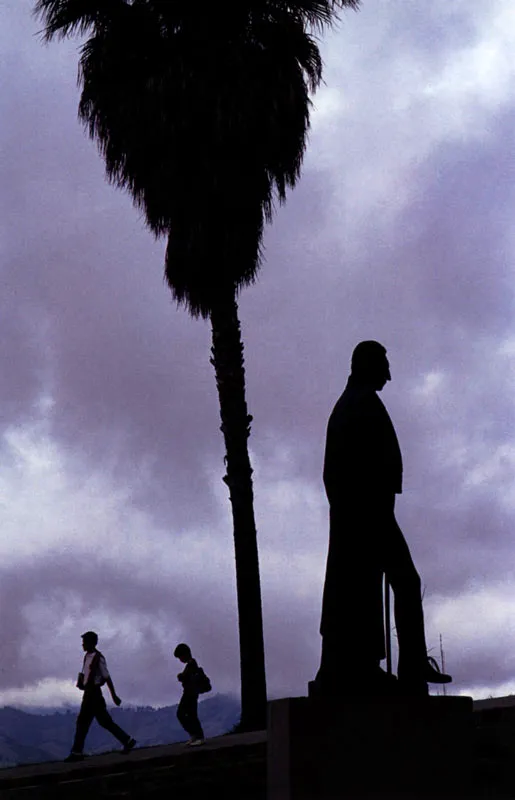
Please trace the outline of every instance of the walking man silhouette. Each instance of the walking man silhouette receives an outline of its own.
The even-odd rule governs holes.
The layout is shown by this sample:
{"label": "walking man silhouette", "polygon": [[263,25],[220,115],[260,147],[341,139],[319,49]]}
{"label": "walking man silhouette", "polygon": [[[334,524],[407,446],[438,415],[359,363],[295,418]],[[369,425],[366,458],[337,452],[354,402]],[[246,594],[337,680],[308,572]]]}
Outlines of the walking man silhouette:
{"label": "walking man silhouette", "polygon": [[71,753],[64,761],[80,761],[84,759],[83,751],[85,740],[93,719],[96,718],[99,724],[115,736],[123,746],[122,753],[129,753],[134,747],[137,742],[121,729],[113,720],[107,710],[101,687],[105,683],[108,687],[115,705],[119,706],[122,701],[117,695],[103,655],[96,648],[98,641],[98,635],[91,630],[82,635],[83,647],[85,653],[82,670],[77,681],[77,687],[84,692],[80,711],[77,719],[75,737]]}
{"label": "walking man silhouette", "polygon": [[[323,477],[330,508],[330,535],[321,619],[322,651],[321,665],[315,682],[316,690],[328,695],[352,688],[368,693],[388,694],[392,691],[427,696],[427,682],[446,683],[452,678],[440,672],[427,656],[420,579],[411,557],[408,546],[395,518],[395,495],[402,492],[402,457],[394,427],[387,411],[377,394],[391,378],[386,349],[376,341],[364,341],[357,345],[352,355],[351,372],[346,388],[334,407],[328,423]],[[385,656],[382,585],[385,574],[394,594],[394,610],[399,650],[397,682],[381,670],[380,662]]]}

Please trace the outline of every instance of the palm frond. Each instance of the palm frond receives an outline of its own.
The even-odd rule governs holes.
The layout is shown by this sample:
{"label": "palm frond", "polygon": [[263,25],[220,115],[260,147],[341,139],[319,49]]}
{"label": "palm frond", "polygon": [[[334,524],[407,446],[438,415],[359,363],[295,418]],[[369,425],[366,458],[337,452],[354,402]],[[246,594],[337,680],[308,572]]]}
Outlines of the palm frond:
{"label": "palm frond", "polygon": [[331,26],[338,18],[338,11],[346,8],[357,10],[360,4],[360,0],[262,0],[254,0],[255,8],[262,8],[272,14],[280,13],[299,20],[309,28],[320,31],[326,26]]}
{"label": "palm frond", "polygon": [[42,33],[45,41],[50,41],[55,38],[61,39],[77,33],[83,35],[100,23],[107,22],[116,14],[124,11],[130,0],[37,0],[34,9],[34,15],[45,23],[45,27]]}

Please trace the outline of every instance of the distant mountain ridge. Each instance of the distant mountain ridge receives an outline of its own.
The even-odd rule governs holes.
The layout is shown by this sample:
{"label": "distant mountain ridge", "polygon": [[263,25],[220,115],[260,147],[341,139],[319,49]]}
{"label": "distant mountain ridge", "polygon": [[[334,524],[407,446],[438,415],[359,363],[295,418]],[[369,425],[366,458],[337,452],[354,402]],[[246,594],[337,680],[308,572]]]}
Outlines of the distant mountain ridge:
{"label": "distant mountain ridge", "polygon": [[[62,759],[69,753],[73,739],[78,709],[47,711],[36,713],[9,707],[0,708],[0,767]],[[117,723],[137,740],[138,746],[149,746],[176,742],[189,738],[177,721],[176,714],[177,705],[155,709],[150,707],[109,708],[110,712]],[[199,714],[206,737],[218,736],[228,731],[239,721],[240,705],[236,698],[226,695],[216,695],[199,702]],[[118,748],[118,742],[94,720],[87,738],[85,752],[93,754]]]}

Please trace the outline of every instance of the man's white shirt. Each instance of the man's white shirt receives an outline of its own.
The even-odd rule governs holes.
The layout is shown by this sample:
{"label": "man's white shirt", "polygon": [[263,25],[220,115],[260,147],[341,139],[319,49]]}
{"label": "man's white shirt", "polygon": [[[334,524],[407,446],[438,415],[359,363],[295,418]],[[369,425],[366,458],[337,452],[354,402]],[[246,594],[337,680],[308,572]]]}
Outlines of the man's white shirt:
{"label": "man's white shirt", "polygon": [[[106,680],[110,677],[107,667],[105,657],[101,654],[95,672],[94,681],[94,685],[100,686],[104,684]],[[90,653],[86,653],[83,664],[84,685],[88,685],[92,661],[96,654],[96,651]]]}

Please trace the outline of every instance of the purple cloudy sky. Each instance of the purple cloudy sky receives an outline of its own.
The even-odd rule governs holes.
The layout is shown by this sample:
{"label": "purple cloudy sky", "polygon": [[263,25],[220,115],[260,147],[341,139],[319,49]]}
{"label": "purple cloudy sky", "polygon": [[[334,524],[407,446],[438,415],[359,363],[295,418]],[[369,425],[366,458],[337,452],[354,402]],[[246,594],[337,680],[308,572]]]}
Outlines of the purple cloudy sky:
{"label": "purple cloudy sky", "polygon": [[[515,692],[515,409],[514,213],[515,13],[511,0],[387,0],[363,0],[361,12],[344,14],[340,26],[322,40],[326,84],[316,96],[311,139],[302,180],[266,234],[266,259],[257,284],[242,294],[240,308],[246,350],[248,403],[255,420],[251,440],[261,563],[269,695],[303,694],[319,663],[318,629],[328,530],[321,474],[326,418],[345,384],[352,347],[361,339],[376,338],[387,346],[394,380],[382,392],[404,450],[405,484],[397,512],[423,580],[429,645],[437,654],[441,633],[454,690],[477,697]],[[43,47],[30,0],[3,0],[0,34],[1,267],[0,629],[2,633],[0,703],[51,705],[79,701],[73,684],[81,660],[80,633],[96,628],[119,692],[126,702],[158,705],[177,702],[175,643],[187,640],[219,691],[237,691],[239,678],[233,542],[214,377],[209,361],[210,327],[175,308],[162,277],[164,243],[154,241],[127,197],[104,182],[103,163],[77,121],[77,40]]]}

